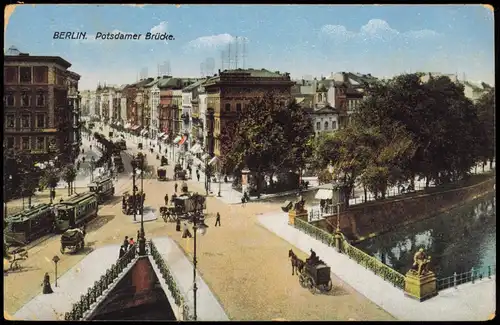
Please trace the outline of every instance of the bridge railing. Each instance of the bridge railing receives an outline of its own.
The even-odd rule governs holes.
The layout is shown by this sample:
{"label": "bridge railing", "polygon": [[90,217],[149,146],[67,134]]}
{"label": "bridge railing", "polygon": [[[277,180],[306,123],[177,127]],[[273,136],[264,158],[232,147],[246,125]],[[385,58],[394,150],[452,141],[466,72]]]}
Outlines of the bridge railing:
{"label": "bridge railing", "polygon": [[442,290],[453,287],[455,288],[459,285],[470,282],[474,284],[476,280],[482,280],[483,278],[487,278],[491,279],[492,275],[496,275],[496,265],[492,265],[479,269],[473,268],[469,271],[456,274],[456,272],[451,276],[437,279],[437,289]]}
{"label": "bridge railing", "polygon": [[159,269],[161,274],[164,279],[173,298],[176,305],[183,310],[183,320],[190,320],[192,319],[188,304],[186,302],[181,292],[177,286],[176,282],[167,264],[152,241],[149,242],[150,250],[151,254],[155,262]]}
{"label": "bridge railing", "polygon": [[[405,281],[405,276],[399,273],[375,258],[367,254],[361,250],[351,245],[345,237],[340,232],[341,252],[345,254],[359,264],[370,270],[399,289],[404,289]],[[335,235],[329,233],[306,222],[298,218],[295,218],[294,224],[296,228],[330,246],[335,246]]]}
{"label": "bridge railing", "polygon": [[134,261],[137,255],[137,244],[135,244],[129,248],[125,254],[118,260],[116,264],[113,264],[99,280],[94,282],[94,285],[88,289],[87,293],[81,296],[79,301],[74,304],[70,312],[65,313],[64,319],[67,321],[77,320],[82,320],[85,314],[91,310],[91,307],[98,299],[111,285],[118,277],[121,273],[130,263]]}

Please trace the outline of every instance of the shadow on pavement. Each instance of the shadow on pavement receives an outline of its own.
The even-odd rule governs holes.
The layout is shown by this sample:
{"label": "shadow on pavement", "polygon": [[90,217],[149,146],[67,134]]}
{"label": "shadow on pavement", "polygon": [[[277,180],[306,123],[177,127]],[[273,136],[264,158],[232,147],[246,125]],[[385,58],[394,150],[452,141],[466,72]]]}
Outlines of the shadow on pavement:
{"label": "shadow on pavement", "polygon": [[89,223],[87,224],[86,229],[87,233],[90,232],[96,231],[97,230],[115,218],[115,216],[113,215],[100,215],[94,219]]}

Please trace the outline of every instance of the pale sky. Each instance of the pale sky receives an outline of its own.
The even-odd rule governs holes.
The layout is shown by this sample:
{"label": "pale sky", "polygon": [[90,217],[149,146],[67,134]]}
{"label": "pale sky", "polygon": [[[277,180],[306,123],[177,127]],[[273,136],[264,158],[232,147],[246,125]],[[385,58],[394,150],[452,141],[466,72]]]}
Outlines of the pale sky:
{"label": "pale sky", "polygon": [[[80,89],[95,89],[98,81],[110,84],[123,84],[135,82],[142,68],[147,68],[150,76],[157,76],[157,65],[169,61],[172,75],[182,77],[201,77],[200,64],[213,57],[215,74],[222,65],[220,52],[237,37],[246,40],[245,67],[291,73],[292,78],[301,78],[305,75],[326,76],[333,72],[345,71],[367,73],[377,76],[389,77],[399,73],[420,71],[464,75],[469,80],[494,84],[494,24],[492,11],[479,5],[377,5],[352,6],[288,5],[189,5],[147,5],[143,7],[123,5],[17,5],[6,29],[4,51],[11,46],[34,55],[49,55],[60,56],[72,63],[71,70],[81,74]],[[172,34],[176,39],[170,41],[94,40],[96,33],[117,32],[146,34],[147,32]],[[87,32],[87,40],[52,40],[55,31]],[[240,41],[238,67],[243,68],[242,46]],[[234,57],[235,48],[233,44],[232,51]]]}

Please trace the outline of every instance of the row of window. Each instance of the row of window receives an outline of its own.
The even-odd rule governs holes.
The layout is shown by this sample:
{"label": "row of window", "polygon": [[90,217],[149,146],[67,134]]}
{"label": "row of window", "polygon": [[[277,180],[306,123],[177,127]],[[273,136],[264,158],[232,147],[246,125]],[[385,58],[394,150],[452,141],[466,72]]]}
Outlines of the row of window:
{"label": "row of window", "polygon": [[[230,103],[226,103],[225,106],[225,112],[231,112],[231,105]],[[242,104],[241,103],[237,103],[236,106],[236,110],[237,112],[241,112],[242,108]]]}
{"label": "row of window", "polygon": [[[37,137],[34,139],[29,138],[31,137],[21,137],[21,140],[19,144],[19,148],[22,150],[29,150],[33,149],[36,150],[45,151],[46,149],[46,142],[47,144],[46,137],[39,136],[41,137]],[[15,137],[9,136],[7,136],[5,142],[6,140],[6,148],[9,149],[13,149],[17,146],[16,145]]]}
{"label": "row of window", "polygon": [[[20,122],[19,126],[22,128],[31,128],[32,122],[32,114],[28,113],[24,113],[20,115],[20,118],[16,119],[16,114],[6,114],[5,123],[4,128],[16,128],[16,121]],[[35,116],[35,128],[45,128],[47,125],[47,118],[46,114],[41,113],[37,113]]]}
{"label": "row of window", "polygon": [[[32,95],[28,92],[21,92],[19,97],[20,101],[20,107],[31,107],[32,103]],[[4,95],[4,107],[16,107],[16,98],[15,93],[11,92]],[[44,92],[37,92],[35,98],[35,102],[37,107],[42,107],[46,106],[46,102],[47,94]]]}
{"label": "row of window", "polygon": [[41,83],[48,84],[48,66],[33,66],[35,67],[27,66],[23,66],[19,67],[15,66],[8,66],[4,68],[4,82],[10,84],[19,84],[17,83],[26,84],[30,84],[34,83],[38,84]]}
{"label": "row of window", "polygon": [[[332,121],[331,124],[331,130],[336,130],[337,128],[337,123],[336,121]],[[330,126],[328,121],[325,121],[324,124],[324,129],[322,130],[329,130],[329,126]],[[319,131],[321,130],[321,122],[316,122],[316,130]]]}

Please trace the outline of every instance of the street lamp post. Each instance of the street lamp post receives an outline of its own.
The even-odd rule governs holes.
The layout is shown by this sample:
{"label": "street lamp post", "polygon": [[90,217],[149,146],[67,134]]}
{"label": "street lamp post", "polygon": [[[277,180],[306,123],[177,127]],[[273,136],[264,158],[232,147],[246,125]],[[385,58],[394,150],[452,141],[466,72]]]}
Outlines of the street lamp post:
{"label": "street lamp post", "polygon": [[143,212],[144,206],[144,202],[143,198],[145,197],[144,194],[143,182],[144,176],[144,156],[142,155],[140,156],[141,178],[141,219],[140,238],[138,239],[139,243],[139,255],[143,256],[146,255],[146,243],[143,218],[144,216]]}
{"label": "street lamp post", "polygon": [[[337,252],[341,253],[341,244],[340,246],[341,238],[340,217],[340,205],[344,203],[342,201],[343,195],[341,195],[341,190],[340,191],[339,189],[338,201],[337,199],[336,208],[337,222],[336,226],[335,235],[335,241]],[[329,166],[329,170],[332,175],[332,211],[333,213],[333,199],[335,195],[335,190],[340,188],[340,190],[342,186],[339,187],[339,185],[335,180],[333,176],[334,170],[333,166]],[[343,179],[342,175],[338,175],[340,179]]]}
{"label": "street lamp post", "polygon": [[199,233],[204,236],[208,227],[204,222],[203,207],[203,201],[206,199],[200,195],[196,193],[195,209],[194,213],[191,216],[191,220],[193,224],[194,239],[193,262],[193,294],[194,320],[197,321],[197,290],[198,288],[196,282],[197,262],[197,232],[201,232]]}
{"label": "street lamp post", "polygon": [[133,187],[132,191],[133,199],[133,220],[136,221],[136,174],[137,164],[133,155],[132,157],[131,163],[132,167],[132,173]]}
{"label": "street lamp post", "polygon": [[217,159],[218,173],[218,184],[219,182],[218,191],[218,197],[221,197],[221,186],[222,170],[222,166],[219,159]]}
{"label": "street lamp post", "polygon": [[57,267],[58,263],[60,260],[60,258],[56,255],[55,255],[52,260],[54,262],[55,266],[55,287],[59,286],[57,284],[58,275],[57,274]]}
{"label": "street lamp post", "polygon": [[93,176],[95,164],[95,159],[92,155],[90,163],[91,173],[91,182],[95,181],[94,180],[94,176]]}

